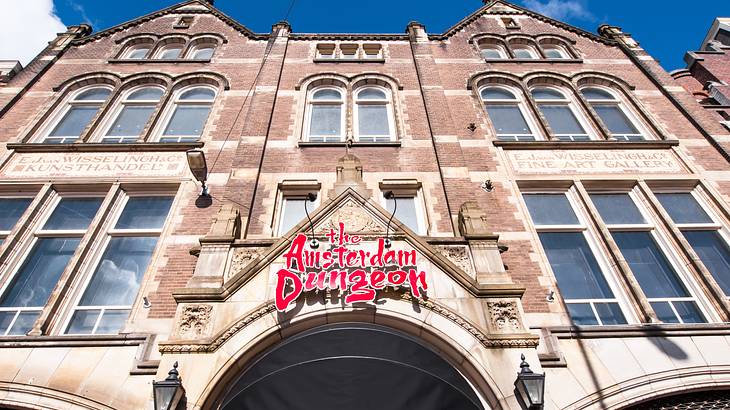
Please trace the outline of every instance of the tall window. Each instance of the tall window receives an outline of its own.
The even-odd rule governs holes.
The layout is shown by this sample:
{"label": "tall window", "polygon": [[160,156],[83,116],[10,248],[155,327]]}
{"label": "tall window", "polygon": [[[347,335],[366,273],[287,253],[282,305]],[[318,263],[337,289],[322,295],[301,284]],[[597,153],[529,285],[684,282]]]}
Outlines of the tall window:
{"label": "tall window", "polygon": [[591,194],[590,196],[604,222],[610,231],[623,256],[659,319],[666,323],[700,323],[706,320],[698,305],[697,300],[679,274],[676,265],[672,263],[663,250],[654,227],[639,209],[628,192],[614,194]]}
{"label": "tall window", "polygon": [[572,320],[576,325],[613,325],[628,323],[605,273],[605,262],[599,263],[592,246],[592,238],[585,223],[579,218],[565,193],[546,193],[542,194],[527,194],[523,196],[556,280],[560,291]]}
{"label": "tall window", "polygon": [[32,201],[32,198],[26,197],[0,197],[0,244],[3,242],[22,215],[24,214],[29,205]]}
{"label": "tall window", "polygon": [[711,273],[726,295],[730,296],[730,250],[723,227],[707,212],[692,193],[687,192],[671,193],[661,192],[655,194],[658,199],[676,226],[680,229],[684,236],[698,255],[707,269]]}
{"label": "tall window", "polygon": [[95,87],[74,93],[68,101],[60,114],[60,119],[57,120],[43,140],[44,143],[71,143],[77,140],[81,134],[95,116],[99,110],[111,93],[110,89],[101,87]]}
{"label": "tall window", "polygon": [[401,194],[392,199],[385,199],[385,206],[388,212],[392,213],[395,209],[395,218],[419,235],[424,235],[426,232],[423,211],[421,201],[419,195],[409,195]]}
{"label": "tall window", "polygon": [[561,92],[555,89],[542,87],[544,88],[536,88],[532,90],[532,95],[536,102],[538,107],[546,119],[555,137],[560,140],[573,141],[585,141],[591,139],[576,115],[572,101]]}
{"label": "tall window", "polygon": [[500,87],[487,87],[482,90],[480,94],[494,129],[499,140],[524,141],[536,140],[534,134],[529,126],[523,108],[524,106],[513,91]]}
{"label": "tall window", "polygon": [[581,90],[582,94],[593,108],[609,131],[612,137],[618,140],[627,141],[631,141],[644,140],[644,137],[634,124],[627,114],[621,100],[611,93],[605,90],[597,88],[586,88]]}
{"label": "tall window", "polygon": [[339,89],[333,88],[318,88],[311,92],[309,100],[309,106],[308,135],[309,141],[318,142],[333,142],[342,141],[344,136],[343,132],[345,124],[345,120],[343,107],[344,103],[343,94]]}
{"label": "tall window", "polygon": [[392,108],[390,102],[389,93],[382,89],[371,87],[365,87],[356,91],[355,98],[355,109],[356,135],[359,141],[377,142],[378,141],[390,141],[392,137],[393,122],[392,117]]}
{"label": "tall window", "polygon": [[213,89],[206,87],[196,87],[181,90],[175,94],[172,108],[169,112],[167,121],[160,138],[160,142],[177,142],[196,141],[202,136],[203,130],[209,116],[216,93]]}
{"label": "tall window", "polygon": [[156,87],[146,87],[127,92],[118,107],[115,119],[105,133],[102,142],[107,143],[132,143],[137,141],[150,118],[157,106],[163,94],[163,89]]}
{"label": "tall window", "polygon": [[120,331],[128,317],[168,214],[172,201],[172,197],[164,196],[132,196],[127,198],[121,212],[107,234],[105,249],[83,293],[78,301],[66,331],[69,334],[112,334]]}
{"label": "tall window", "polygon": [[284,194],[281,201],[281,210],[279,214],[278,235],[281,236],[285,234],[295,226],[307,218],[307,210],[310,216],[319,204],[319,199],[310,202],[305,196]]}
{"label": "tall window", "polygon": [[27,253],[0,297],[0,335],[24,335],[31,329],[59,279],[75,252],[80,242],[101,204],[102,198],[63,197],[58,200],[50,215],[34,233],[32,242]]}

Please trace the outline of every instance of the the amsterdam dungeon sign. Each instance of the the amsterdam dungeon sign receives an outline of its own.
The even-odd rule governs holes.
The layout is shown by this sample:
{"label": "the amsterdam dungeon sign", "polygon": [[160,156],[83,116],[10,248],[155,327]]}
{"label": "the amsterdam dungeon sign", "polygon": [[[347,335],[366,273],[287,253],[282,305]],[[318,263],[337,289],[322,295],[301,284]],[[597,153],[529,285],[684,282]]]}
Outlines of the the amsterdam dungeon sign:
{"label": "the amsterdam dungeon sign", "polygon": [[389,286],[394,287],[407,287],[415,298],[422,298],[422,291],[427,290],[426,273],[418,269],[416,263],[418,255],[416,250],[386,249],[384,238],[378,238],[376,248],[369,250],[361,248],[362,240],[360,236],[347,234],[343,223],[339,223],[339,230],[330,229],[326,236],[329,240],[329,248],[323,251],[308,248],[307,236],[301,233],[296,236],[289,249],[284,255],[286,268],[280,269],[276,274],[276,295],[275,302],[277,310],[284,311],[304,292],[315,290],[338,290],[345,294],[344,301],[348,304],[359,302],[371,302],[375,300],[377,291]]}

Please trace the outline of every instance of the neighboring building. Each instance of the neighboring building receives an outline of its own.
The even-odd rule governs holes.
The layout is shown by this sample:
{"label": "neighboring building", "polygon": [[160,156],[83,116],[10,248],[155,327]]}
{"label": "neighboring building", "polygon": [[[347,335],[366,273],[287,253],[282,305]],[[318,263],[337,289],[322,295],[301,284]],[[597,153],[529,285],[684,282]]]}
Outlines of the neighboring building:
{"label": "neighboring building", "polygon": [[672,76],[688,91],[695,97],[698,102],[710,112],[712,117],[719,121],[730,130],[730,18],[717,18],[703,41],[699,51],[690,51],[684,56],[688,68],[673,71]]}
{"label": "neighboring building", "polygon": [[[617,27],[602,25],[597,36],[500,0],[490,1],[442,34],[428,34],[423,24],[409,23],[405,34],[297,34],[284,22],[274,24],[270,33],[255,34],[205,1],[190,0],[94,34],[87,25],[71,27],[0,88],[0,137],[4,143],[0,182],[0,409],[153,409],[153,381],[162,381],[177,362],[188,409],[520,409],[515,382],[523,353],[533,372],[545,373],[544,408],[721,408],[730,402],[730,171],[726,147],[730,137],[630,36]],[[211,196],[203,195],[198,180],[205,180]]]}

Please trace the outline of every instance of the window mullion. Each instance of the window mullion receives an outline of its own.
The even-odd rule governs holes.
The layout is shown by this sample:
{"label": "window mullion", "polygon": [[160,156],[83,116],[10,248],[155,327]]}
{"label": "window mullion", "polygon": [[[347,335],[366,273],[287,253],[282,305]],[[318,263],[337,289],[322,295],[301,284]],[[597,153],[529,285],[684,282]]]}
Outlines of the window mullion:
{"label": "window mullion", "polygon": [[69,261],[64,271],[57,282],[47,302],[35,323],[29,335],[37,335],[48,334],[51,327],[58,318],[56,314],[60,311],[63,301],[67,299],[66,294],[69,290],[74,288],[73,282],[77,282],[77,272],[82,271],[83,266],[87,261],[87,257],[91,249],[95,246],[102,228],[107,221],[109,212],[112,205],[121,192],[120,183],[115,183],[107,193],[95,215],[82,238],[74,255]]}
{"label": "window mullion", "polygon": [[601,242],[605,244],[611,259],[610,262],[616,266],[619,272],[619,281],[623,288],[628,290],[629,301],[639,313],[639,321],[646,323],[653,323],[658,321],[656,314],[650,305],[644,292],[641,288],[636,278],[621,253],[608,228],[602,219],[597,209],[590,199],[589,195],[581,181],[575,181],[576,191],[583,205],[588,212],[590,222],[597,233]]}
{"label": "window mullion", "polygon": [[710,303],[720,314],[722,321],[730,321],[730,302],[722,289],[713,276],[701,261],[698,255],[684,236],[679,228],[673,224],[671,217],[661,205],[659,201],[645,181],[639,181],[638,186],[641,191],[648,200],[650,205],[659,217],[661,223],[669,233],[670,240],[679,245],[679,248],[685,258],[698,274],[700,280],[699,284]]}

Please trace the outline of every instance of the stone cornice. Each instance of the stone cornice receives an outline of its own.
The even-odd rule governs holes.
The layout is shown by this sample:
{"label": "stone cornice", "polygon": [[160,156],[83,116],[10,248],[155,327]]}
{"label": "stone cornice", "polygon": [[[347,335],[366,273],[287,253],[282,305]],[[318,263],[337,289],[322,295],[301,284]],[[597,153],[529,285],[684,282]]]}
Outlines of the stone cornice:
{"label": "stone cornice", "polygon": [[595,141],[502,141],[494,140],[493,145],[506,149],[513,150],[546,149],[668,149],[679,145],[679,140],[666,140],[628,141],[609,141],[605,140]]}
{"label": "stone cornice", "polygon": [[204,146],[204,142],[194,142],[192,143],[128,143],[120,144],[88,143],[60,144],[26,143],[8,143],[5,148],[20,153],[38,152],[41,153],[64,152],[151,152],[174,151],[185,151],[195,148],[200,148]]}

